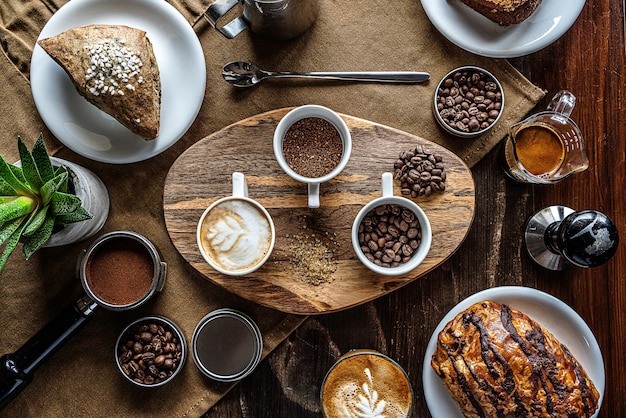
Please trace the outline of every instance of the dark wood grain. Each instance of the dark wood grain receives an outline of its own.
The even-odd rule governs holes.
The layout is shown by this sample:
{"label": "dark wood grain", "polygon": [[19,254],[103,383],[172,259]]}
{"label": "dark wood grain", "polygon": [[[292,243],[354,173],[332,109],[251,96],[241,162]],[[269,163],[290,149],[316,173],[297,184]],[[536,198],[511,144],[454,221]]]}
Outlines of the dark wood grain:
{"label": "dark wood grain", "polygon": [[[178,158],[168,173],[164,194],[164,216],[169,235],[177,249],[190,265],[207,278],[234,293],[260,304],[289,313],[302,314],[328,313],[355,306],[391,292],[427,274],[449,258],[459,247],[467,235],[474,216],[474,185],[471,171],[459,157],[439,145],[407,133],[347,115],[342,115],[350,130],[353,144],[349,163],[335,179],[321,185],[320,208],[312,210],[307,207],[306,185],[292,180],[281,169],[273,156],[272,139],[276,125],[289,109],[279,109],[241,121],[198,141]],[[386,171],[392,172],[400,151],[413,149],[421,144],[427,152],[441,155],[447,175],[445,190],[415,199],[429,219],[434,239],[426,259],[414,271],[398,276],[387,276],[371,272],[356,258],[351,241],[351,228],[357,214],[364,205],[381,195],[381,174]],[[233,171],[242,171],[246,176],[250,197],[262,204],[272,216],[276,231],[276,243],[270,259],[260,269],[241,278],[231,277],[215,272],[202,258],[197,246],[195,230],[203,211],[216,200],[232,193],[231,176]],[[326,249],[333,255],[330,265],[335,271],[324,277],[324,282],[312,285],[307,275],[300,275],[294,263],[294,247],[303,242]],[[394,182],[395,194],[400,195],[399,182]]]}
{"label": "dark wood grain", "polygon": [[626,81],[624,23],[624,5],[622,0],[586,1],[579,18],[566,34],[553,44],[540,51],[527,56],[510,60],[527,78],[547,91],[546,99],[536,109],[541,110],[558,90],[568,89],[577,96],[578,102],[573,114],[583,133],[591,162],[588,170],[553,186],[533,186],[517,184],[505,178],[499,166],[499,150],[495,150],[473,167],[476,191],[476,214],[470,233],[460,249],[444,264],[424,277],[376,300],[352,309],[327,315],[311,317],[264,361],[253,375],[241,383],[207,413],[206,417],[319,417],[319,387],[328,368],[340,354],[355,348],[375,348],[391,356],[406,368],[415,392],[415,417],[428,417],[429,413],[424,398],[421,378],[425,348],[432,331],[443,315],[460,300],[485,288],[510,284],[536,287],[561,299],[579,313],[591,328],[599,343],[604,357],[607,383],[600,418],[626,417],[626,360],[625,356],[626,322],[626,254],[622,243],[614,258],[603,266],[590,269],[572,269],[557,273],[546,270],[534,264],[525,253],[521,231],[524,221],[543,206],[562,204],[578,210],[593,209],[601,211],[613,219],[622,235],[626,232],[626,213],[624,197],[626,138]]}

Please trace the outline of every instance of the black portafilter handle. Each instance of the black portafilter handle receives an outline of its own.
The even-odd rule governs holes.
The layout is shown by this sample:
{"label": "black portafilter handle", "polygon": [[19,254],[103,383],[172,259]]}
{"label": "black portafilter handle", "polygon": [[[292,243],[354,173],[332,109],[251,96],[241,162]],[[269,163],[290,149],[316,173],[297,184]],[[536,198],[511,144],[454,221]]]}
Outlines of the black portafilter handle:
{"label": "black portafilter handle", "polygon": [[572,264],[581,267],[594,267],[605,263],[611,259],[617,250],[619,240],[618,231],[612,220],[602,213],[594,210],[584,210],[571,213],[561,221],[550,224],[546,229],[544,238],[548,250],[563,257]]}
{"label": "black portafilter handle", "polygon": [[65,308],[50,322],[40,330],[15,352],[0,357],[0,410],[10,403],[32,380],[35,370],[50,356],[76,333],[87,322],[97,305],[86,295]]}

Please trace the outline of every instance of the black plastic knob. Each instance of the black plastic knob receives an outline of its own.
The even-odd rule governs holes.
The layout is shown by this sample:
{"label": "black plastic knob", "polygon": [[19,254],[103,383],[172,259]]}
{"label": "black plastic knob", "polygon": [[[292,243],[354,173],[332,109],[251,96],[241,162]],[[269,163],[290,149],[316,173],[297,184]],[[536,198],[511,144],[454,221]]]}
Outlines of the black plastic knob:
{"label": "black plastic knob", "polygon": [[562,255],[569,262],[580,267],[594,267],[605,263],[611,259],[616,252],[619,240],[618,231],[612,220],[602,213],[594,210],[584,210],[571,213],[560,222],[555,222],[547,227],[545,234],[546,244],[549,250]]}

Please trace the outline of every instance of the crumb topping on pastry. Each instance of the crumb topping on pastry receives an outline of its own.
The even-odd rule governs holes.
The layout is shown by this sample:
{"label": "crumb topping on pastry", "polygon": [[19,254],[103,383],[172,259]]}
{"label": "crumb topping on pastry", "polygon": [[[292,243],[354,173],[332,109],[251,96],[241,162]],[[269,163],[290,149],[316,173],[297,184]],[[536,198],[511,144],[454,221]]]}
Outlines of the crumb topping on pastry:
{"label": "crumb topping on pastry", "polygon": [[104,39],[93,45],[85,45],[84,47],[88,54],[90,59],[90,65],[86,70],[86,83],[90,93],[96,96],[101,94],[120,95],[124,95],[125,90],[135,91],[137,84],[143,83],[143,77],[138,75],[143,65],[141,58],[135,53],[125,46],[124,40],[108,39]]}

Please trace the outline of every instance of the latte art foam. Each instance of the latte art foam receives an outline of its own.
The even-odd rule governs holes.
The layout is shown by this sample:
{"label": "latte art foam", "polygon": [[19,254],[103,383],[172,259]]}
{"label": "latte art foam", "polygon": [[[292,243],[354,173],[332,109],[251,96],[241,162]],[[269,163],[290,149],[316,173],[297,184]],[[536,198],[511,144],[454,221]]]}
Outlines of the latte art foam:
{"label": "latte art foam", "polygon": [[271,226],[264,213],[250,202],[239,199],[230,199],[219,203],[209,211],[205,217],[201,226],[201,242],[203,251],[213,262],[220,269],[232,272],[247,270],[254,267],[262,261],[270,249],[272,236]]}
{"label": "latte art foam", "polygon": [[412,407],[412,390],[405,373],[395,364],[385,357],[377,353],[361,353],[348,356],[336,364],[331,370],[325,380],[322,390],[322,403],[325,416],[329,418],[340,417],[361,417],[374,418],[383,417],[387,418],[408,417]]}

